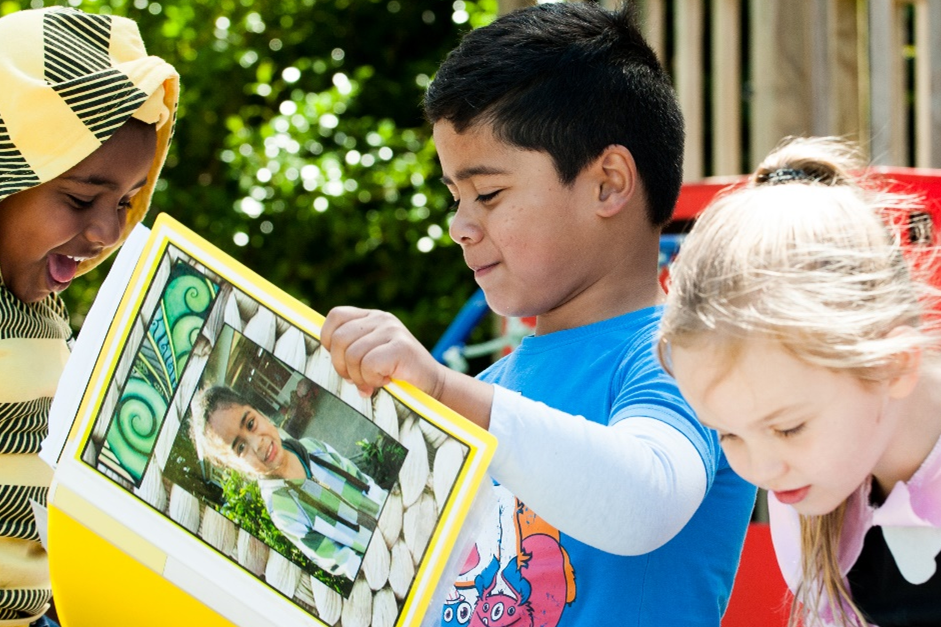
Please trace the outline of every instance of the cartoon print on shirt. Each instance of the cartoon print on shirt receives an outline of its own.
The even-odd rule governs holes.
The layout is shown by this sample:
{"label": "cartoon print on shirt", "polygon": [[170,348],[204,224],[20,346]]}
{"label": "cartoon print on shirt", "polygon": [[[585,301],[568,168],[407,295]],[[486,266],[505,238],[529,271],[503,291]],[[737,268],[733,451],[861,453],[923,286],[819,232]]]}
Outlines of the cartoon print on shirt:
{"label": "cartoon print on shirt", "polygon": [[[441,627],[463,627],[469,623],[473,610],[473,605],[460,590],[464,588],[473,587],[473,583],[455,584],[444,604]],[[475,545],[460,572],[462,578],[479,565],[480,558],[477,546]]]}
{"label": "cartoon print on shirt", "polygon": [[[576,592],[574,572],[567,553],[559,541],[559,532],[536,515],[519,500],[514,498],[515,508],[500,507],[500,522],[490,561],[481,570],[480,545],[475,546],[462,571],[460,579],[445,605],[442,625],[469,625],[469,627],[556,627],[566,607],[575,600]],[[516,544],[510,547],[504,547],[504,528],[512,529],[515,533],[506,541]],[[469,606],[474,610],[468,622],[460,622]],[[509,558],[504,564],[501,555]]]}
{"label": "cartoon print on shirt", "polygon": [[453,627],[451,626],[462,627],[467,625],[470,620],[473,610],[471,603],[460,593],[453,589],[445,603],[442,618],[442,626]]}

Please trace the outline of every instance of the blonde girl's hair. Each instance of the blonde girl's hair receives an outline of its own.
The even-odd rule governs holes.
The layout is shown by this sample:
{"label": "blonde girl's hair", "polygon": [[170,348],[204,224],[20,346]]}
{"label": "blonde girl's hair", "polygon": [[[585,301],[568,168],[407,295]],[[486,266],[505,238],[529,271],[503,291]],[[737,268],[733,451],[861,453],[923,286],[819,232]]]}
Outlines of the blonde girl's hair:
{"label": "blonde girl's hair", "polygon": [[[661,325],[661,348],[709,341],[726,348],[729,360],[748,338],[772,339],[805,362],[875,382],[892,376],[896,356],[903,351],[932,347],[935,341],[923,321],[925,291],[903,254],[898,215],[907,216],[919,207],[914,198],[886,193],[861,175],[865,164],[854,145],[832,138],[789,138],[770,153],[747,182],[724,193],[699,216],[671,268],[667,305]],[[815,625],[814,611],[825,600],[843,625],[866,624],[845,586],[836,558],[843,513],[842,508],[821,517],[802,518],[802,578],[792,606],[791,624]],[[910,327],[912,332],[889,333],[899,327]]]}
{"label": "blonde girl's hair", "polygon": [[[757,336],[778,340],[798,358],[821,367],[851,372],[866,380],[884,380],[898,352],[932,345],[934,334],[925,329],[922,320],[927,286],[914,279],[903,251],[897,216],[919,208],[914,198],[882,192],[858,174],[864,165],[853,146],[832,138],[791,138],[774,150],[744,185],[724,193],[699,216],[670,271],[668,302],[660,333],[666,343],[677,345],[705,338],[744,339]],[[913,328],[913,333],[888,334],[899,325]]]}

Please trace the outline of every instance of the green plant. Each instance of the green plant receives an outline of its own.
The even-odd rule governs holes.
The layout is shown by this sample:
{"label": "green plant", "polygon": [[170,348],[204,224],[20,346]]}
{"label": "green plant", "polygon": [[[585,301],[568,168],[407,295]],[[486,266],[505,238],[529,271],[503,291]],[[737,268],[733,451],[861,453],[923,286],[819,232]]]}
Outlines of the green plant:
{"label": "green plant", "polygon": [[361,450],[354,462],[364,473],[372,477],[377,484],[385,490],[389,490],[397,480],[399,471],[407,454],[407,450],[402,445],[388,437],[381,435],[373,442],[364,439],[357,442]]}
{"label": "green plant", "polygon": [[222,487],[223,495],[223,505],[219,508],[219,512],[245,530],[325,584],[342,595],[348,595],[352,582],[342,577],[336,577],[318,568],[286,537],[278,530],[267,511],[257,483],[247,478],[237,471],[225,470]]}

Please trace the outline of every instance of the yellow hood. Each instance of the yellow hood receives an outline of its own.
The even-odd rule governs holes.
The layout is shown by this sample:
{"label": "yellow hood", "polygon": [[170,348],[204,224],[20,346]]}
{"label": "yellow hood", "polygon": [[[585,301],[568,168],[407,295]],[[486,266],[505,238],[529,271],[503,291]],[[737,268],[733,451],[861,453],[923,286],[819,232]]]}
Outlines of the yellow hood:
{"label": "yellow hood", "polygon": [[54,7],[16,12],[0,19],[0,195],[0,199],[56,178],[88,157],[131,117],[157,126],[157,149],[146,185],[133,199],[120,241],[97,257],[81,262],[79,273],[87,272],[114,251],[146,214],[156,182],[167,155],[179,97],[179,76],[174,68],[158,57],[148,56],[135,22],[119,16],[87,14],[71,8]]}

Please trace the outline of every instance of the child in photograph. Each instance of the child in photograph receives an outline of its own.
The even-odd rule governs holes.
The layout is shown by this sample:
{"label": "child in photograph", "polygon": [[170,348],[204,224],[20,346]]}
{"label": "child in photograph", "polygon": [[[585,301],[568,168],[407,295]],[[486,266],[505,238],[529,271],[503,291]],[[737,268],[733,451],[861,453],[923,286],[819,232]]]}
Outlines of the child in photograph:
{"label": "child in photograph", "polygon": [[0,18],[0,368],[3,374],[0,429],[0,625],[45,624],[51,596],[47,556],[40,542],[30,503],[34,500],[44,505],[52,471],[37,455],[47,431],[50,402],[69,354],[70,327],[66,308],[58,295],[77,276],[99,263],[120,245],[145,214],[168,149],[180,86],[175,69],[159,58],[147,56],[135,23],[124,18],[88,14],[62,7],[16,12]]}
{"label": "child in photograph", "polygon": [[328,443],[309,437],[294,440],[281,431],[242,395],[226,386],[215,386],[199,393],[195,399],[191,431],[201,456],[221,467],[231,468],[257,480],[267,510],[278,529],[321,568],[332,574],[355,579],[387,494],[374,480]]}
{"label": "child in photograph", "polygon": [[613,13],[594,3],[550,3],[519,10],[468,34],[441,66],[424,99],[445,183],[456,201],[450,231],[494,312],[506,316],[536,316],[535,334],[475,379],[441,366],[391,314],[342,306],[328,312],[321,338],[338,372],[367,394],[394,379],[406,380],[497,436],[499,444],[490,469],[499,505],[467,560],[442,612],[443,624],[505,625],[521,619],[540,626],[651,625],[718,626],[728,600],[756,492],[729,469],[714,433],[701,426],[656,358],[655,342],[664,296],[657,275],[660,229],[670,220],[682,181],[683,121],[671,84],[628,9]]}
{"label": "child in photograph", "polygon": [[668,307],[662,323],[662,354],[703,424],[716,429],[732,467],[745,479],[767,490],[774,546],[783,575],[794,593],[790,625],[941,626],[941,573],[938,568],[941,533],[941,373],[936,352],[938,336],[927,322],[931,290],[912,276],[927,269],[922,253],[905,259],[899,224],[920,207],[912,199],[889,195],[858,176],[864,165],[851,146],[832,139],[793,139],[771,152],[745,185],[723,195],[700,215],[672,268]]}

